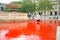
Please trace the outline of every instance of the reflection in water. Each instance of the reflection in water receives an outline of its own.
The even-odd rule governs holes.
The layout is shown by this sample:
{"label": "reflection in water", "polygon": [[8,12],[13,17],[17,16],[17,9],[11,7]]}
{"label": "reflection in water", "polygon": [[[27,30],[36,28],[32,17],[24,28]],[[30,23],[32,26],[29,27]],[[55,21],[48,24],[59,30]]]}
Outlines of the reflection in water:
{"label": "reflection in water", "polygon": [[15,23],[10,22],[12,23],[0,23],[0,32],[1,36],[0,34],[0,40],[56,40],[56,29],[58,25],[59,27],[60,23],[60,21],[59,23],[60,19],[59,21],[57,20],[41,20],[39,24],[38,24],[34,21],[35,22],[31,22],[19,23],[21,22]]}
{"label": "reflection in water", "polygon": [[25,35],[19,35],[19,37],[13,38],[7,38],[5,35],[10,31],[6,30],[0,30],[1,36],[0,35],[0,40],[40,40],[39,36],[37,35],[27,35],[29,36]]}
{"label": "reflection in water", "polygon": [[0,30],[0,40],[8,40],[8,38],[4,35],[9,32],[7,31],[9,30]]}

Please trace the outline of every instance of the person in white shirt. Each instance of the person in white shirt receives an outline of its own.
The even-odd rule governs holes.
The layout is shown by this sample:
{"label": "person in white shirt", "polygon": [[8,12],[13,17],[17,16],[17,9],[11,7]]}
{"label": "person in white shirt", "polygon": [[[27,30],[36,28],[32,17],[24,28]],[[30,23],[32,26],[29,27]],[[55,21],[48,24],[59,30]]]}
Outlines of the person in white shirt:
{"label": "person in white shirt", "polygon": [[40,15],[38,13],[34,18],[37,22],[37,23],[40,22]]}

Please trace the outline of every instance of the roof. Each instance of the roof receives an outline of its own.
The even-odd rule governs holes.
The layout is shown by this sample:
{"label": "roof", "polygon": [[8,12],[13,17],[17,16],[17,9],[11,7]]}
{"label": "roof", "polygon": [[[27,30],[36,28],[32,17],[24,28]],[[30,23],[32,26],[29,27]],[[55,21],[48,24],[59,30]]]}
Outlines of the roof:
{"label": "roof", "polygon": [[22,6],[18,4],[6,4],[6,8],[7,7],[11,9],[14,9],[19,8]]}

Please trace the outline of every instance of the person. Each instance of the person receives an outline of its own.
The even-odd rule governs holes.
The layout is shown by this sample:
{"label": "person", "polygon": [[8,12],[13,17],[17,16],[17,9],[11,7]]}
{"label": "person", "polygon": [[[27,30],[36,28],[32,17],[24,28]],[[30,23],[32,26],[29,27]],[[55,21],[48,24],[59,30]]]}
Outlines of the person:
{"label": "person", "polygon": [[32,18],[31,16],[33,15],[29,12],[27,15],[27,16],[29,19],[28,23],[29,22],[31,22]]}
{"label": "person", "polygon": [[37,22],[38,24],[40,21],[40,15],[37,14],[34,18]]}
{"label": "person", "polygon": [[3,11],[3,7],[1,7],[1,11]]}
{"label": "person", "polygon": [[36,17],[36,12],[35,12],[31,15],[31,19],[35,20],[34,19],[35,15]]}
{"label": "person", "polygon": [[29,12],[28,15],[27,15],[30,20],[31,15]]}

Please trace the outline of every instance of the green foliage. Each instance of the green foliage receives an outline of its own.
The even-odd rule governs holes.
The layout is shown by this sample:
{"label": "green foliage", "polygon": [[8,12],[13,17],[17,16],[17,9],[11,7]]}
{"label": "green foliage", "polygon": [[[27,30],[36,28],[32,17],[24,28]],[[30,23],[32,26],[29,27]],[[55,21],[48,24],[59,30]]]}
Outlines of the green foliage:
{"label": "green foliage", "polygon": [[27,11],[23,8],[25,7],[22,7],[15,10],[18,12],[25,12]]}
{"label": "green foliage", "polygon": [[53,9],[53,4],[48,0],[40,0],[39,3],[38,10],[44,11],[48,10],[46,11],[51,10]]}
{"label": "green foliage", "polygon": [[21,4],[23,2],[21,1],[14,1],[9,4]]}
{"label": "green foliage", "polygon": [[[15,1],[10,3],[13,4],[18,4],[23,6],[21,7],[16,9],[16,11],[21,12],[28,12],[26,13],[30,12],[32,12],[30,13],[37,11],[35,10],[42,11],[48,11],[53,9],[53,4],[48,0],[40,0],[37,7],[37,4],[36,6],[35,0],[34,1],[33,3],[32,0],[24,0],[22,1]],[[8,9],[4,9],[8,11],[10,9],[6,8]],[[37,8],[37,9],[36,10],[36,8]]]}
{"label": "green foliage", "polygon": [[47,0],[40,0],[38,5],[39,5],[37,9],[44,12],[46,16],[47,11],[49,11],[53,10],[53,3],[52,5],[51,1]]}
{"label": "green foliage", "polygon": [[60,6],[60,2],[59,0],[59,4]]}
{"label": "green foliage", "polygon": [[4,8],[5,13],[6,12],[10,12],[10,9],[8,8]]}
{"label": "green foliage", "polygon": [[33,4],[31,0],[23,0],[22,5],[22,7],[17,9],[18,11],[23,12],[34,12],[36,8],[35,9],[36,5],[34,2]]}

